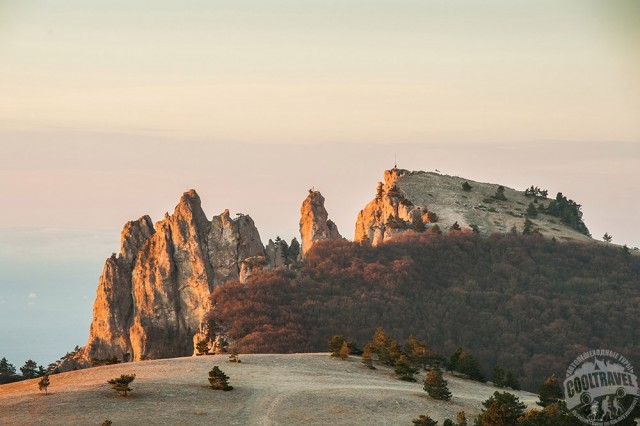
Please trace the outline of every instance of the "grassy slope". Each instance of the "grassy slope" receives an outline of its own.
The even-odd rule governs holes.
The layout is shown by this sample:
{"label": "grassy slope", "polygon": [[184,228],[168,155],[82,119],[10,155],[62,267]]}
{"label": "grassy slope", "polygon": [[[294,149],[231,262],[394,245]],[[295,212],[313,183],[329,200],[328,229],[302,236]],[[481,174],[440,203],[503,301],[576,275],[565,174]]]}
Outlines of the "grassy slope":
{"label": "grassy slope", "polygon": [[[497,389],[491,386],[446,375],[453,398],[448,402],[433,401],[422,389],[423,371],[417,384],[396,380],[391,369],[382,367],[374,371],[364,368],[356,357],[348,361],[333,360],[326,354],[296,354],[292,355],[241,355],[242,364],[229,363],[226,356],[216,356],[169,359],[114,365],[70,372],[52,376],[48,395],[38,391],[37,379],[0,386],[0,424],[8,425],[46,424],[50,425],[91,424],[99,425],[107,418],[115,425],[163,425],[172,424],[205,425],[218,424],[231,425],[354,424],[409,424],[420,414],[428,414],[439,422],[463,410],[470,416],[478,414],[482,402]],[[105,381],[121,374],[134,372],[138,376],[131,386],[134,390],[127,399],[116,395]],[[230,392],[213,391],[207,387],[208,371],[216,364],[229,376],[234,389]],[[537,396],[526,392],[515,392],[528,406],[533,406]]]}

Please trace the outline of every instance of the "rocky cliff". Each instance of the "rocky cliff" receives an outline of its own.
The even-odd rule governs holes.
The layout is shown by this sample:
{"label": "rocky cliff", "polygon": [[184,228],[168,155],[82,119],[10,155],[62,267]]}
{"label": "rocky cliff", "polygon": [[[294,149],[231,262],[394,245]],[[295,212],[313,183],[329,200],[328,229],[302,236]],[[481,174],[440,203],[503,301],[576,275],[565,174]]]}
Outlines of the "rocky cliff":
{"label": "rocky cliff", "polygon": [[246,214],[231,220],[228,210],[209,221],[202,209],[200,198],[193,189],[184,194],[172,214],[168,214],[153,227],[148,216],[126,224],[121,235],[121,252],[107,259],[97,290],[89,341],[81,353],[85,364],[92,359],[105,359],[115,356],[124,361],[190,355],[193,351],[193,337],[201,329],[203,318],[209,307],[209,297],[214,287],[230,279],[238,279],[245,259],[264,258],[265,252],[253,220]]}
{"label": "rocky cliff", "polygon": [[328,239],[337,239],[342,238],[334,222],[328,219],[328,213],[324,205],[325,200],[319,191],[311,190],[301,206],[300,230],[302,245],[302,255],[306,254],[316,241]]}

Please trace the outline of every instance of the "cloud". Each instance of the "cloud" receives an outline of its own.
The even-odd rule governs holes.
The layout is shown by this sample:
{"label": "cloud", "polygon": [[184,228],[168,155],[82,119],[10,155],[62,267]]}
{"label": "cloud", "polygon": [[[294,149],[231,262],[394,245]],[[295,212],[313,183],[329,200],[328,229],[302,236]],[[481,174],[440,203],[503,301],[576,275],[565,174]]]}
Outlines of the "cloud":
{"label": "cloud", "polygon": [[28,303],[26,303],[30,306],[34,305],[37,298],[37,294],[34,292],[30,292],[27,296]]}

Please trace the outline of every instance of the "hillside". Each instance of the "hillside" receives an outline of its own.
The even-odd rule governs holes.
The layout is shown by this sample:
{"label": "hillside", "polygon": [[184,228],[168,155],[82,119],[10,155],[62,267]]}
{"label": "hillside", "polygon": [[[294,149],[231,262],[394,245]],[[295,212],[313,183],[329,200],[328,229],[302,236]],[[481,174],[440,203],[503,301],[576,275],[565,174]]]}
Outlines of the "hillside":
{"label": "hillside", "polygon": [[[44,424],[53,425],[99,425],[106,419],[112,420],[114,426],[139,424],[152,425],[182,424],[191,425],[289,425],[300,424],[383,425],[387,424],[408,425],[420,414],[428,414],[436,420],[453,419],[458,411],[464,411],[470,416],[479,413],[482,404],[497,388],[446,375],[453,398],[448,402],[434,401],[422,389],[423,371],[417,384],[397,380],[390,369],[383,367],[373,371],[361,366],[358,357],[345,361],[330,358],[327,354],[296,354],[292,355],[241,355],[242,364],[229,363],[226,356],[189,357],[122,364],[69,372],[52,376],[48,395],[38,392],[37,379],[0,386],[0,422],[4,425]],[[229,392],[213,391],[207,387],[207,372],[216,364],[229,376],[235,390]],[[132,385],[133,391],[127,399],[116,395],[106,383],[108,379],[132,372],[138,375]],[[534,406],[538,396],[525,392],[514,392],[527,405]]]}
{"label": "hillside", "polygon": [[384,172],[384,182],[378,182],[375,198],[361,210],[356,221],[354,241],[377,245],[407,233],[428,231],[435,227],[442,231],[446,231],[456,224],[461,228],[485,234],[506,233],[514,229],[523,233],[527,217],[531,222],[530,231],[563,241],[591,241],[587,227],[582,221],[581,206],[560,193],[550,198],[547,191],[532,186],[533,194],[528,190],[516,190],[499,184],[479,182],[470,179],[430,172],[414,171],[394,168]]}
{"label": "hillside", "polygon": [[[505,187],[504,193],[506,200],[497,200],[492,198],[500,185],[496,184],[479,182],[460,177],[426,172],[413,172],[397,180],[398,186],[414,204],[427,206],[442,218],[442,228],[447,229],[457,221],[462,227],[476,224],[482,233],[508,233],[514,226],[521,232],[529,203],[548,205],[551,200],[547,198],[538,200],[525,196],[523,191]],[[556,217],[546,214],[540,214],[531,220],[543,235],[563,240],[580,241],[589,241],[589,237],[564,224]],[[472,188],[468,191],[462,190],[462,186],[466,181]]]}
{"label": "hillside", "polygon": [[325,241],[314,246],[299,269],[265,272],[253,276],[245,284],[230,282],[214,290],[212,315],[244,352],[313,352],[325,349],[327,340],[334,334],[342,334],[362,346],[372,338],[375,327],[382,326],[390,337],[403,342],[411,334],[427,343],[437,353],[449,356],[460,346],[477,356],[486,377],[490,377],[495,364],[514,370],[525,389],[534,390],[551,372],[561,377],[576,356],[588,349],[607,348],[628,355],[636,365],[640,346],[640,322],[636,311],[640,300],[640,259],[616,247],[555,241],[535,236],[458,234],[439,235],[406,235],[376,247],[340,241]]}

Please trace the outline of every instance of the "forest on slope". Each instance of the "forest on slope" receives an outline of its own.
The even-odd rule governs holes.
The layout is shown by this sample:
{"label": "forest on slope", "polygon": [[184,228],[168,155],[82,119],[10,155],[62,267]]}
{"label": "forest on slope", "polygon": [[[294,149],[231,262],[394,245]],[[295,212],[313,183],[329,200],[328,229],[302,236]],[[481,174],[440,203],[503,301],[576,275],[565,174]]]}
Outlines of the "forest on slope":
{"label": "forest on slope", "polygon": [[540,237],[505,234],[482,236],[475,234],[451,233],[447,235],[417,234],[403,237],[375,248],[345,241],[326,241],[317,243],[296,268],[258,272],[246,283],[230,282],[217,288],[212,295],[212,316],[242,352],[281,353],[325,351],[329,337],[339,333],[363,346],[370,340],[377,326],[382,326],[391,338],[403,341],[410,335],[426,341],[432,351],[449,357],[459,346],[477,358],[486,377],[490,378],[495,364],[514,371],[525,389],[535,390],[545,377],[553,373],[562,378],[573,359],[586,350],[600,348],[612,349],[624,355],[638,366],[640,344],[640,259],[617,247],[582,243],[562,243]]}

